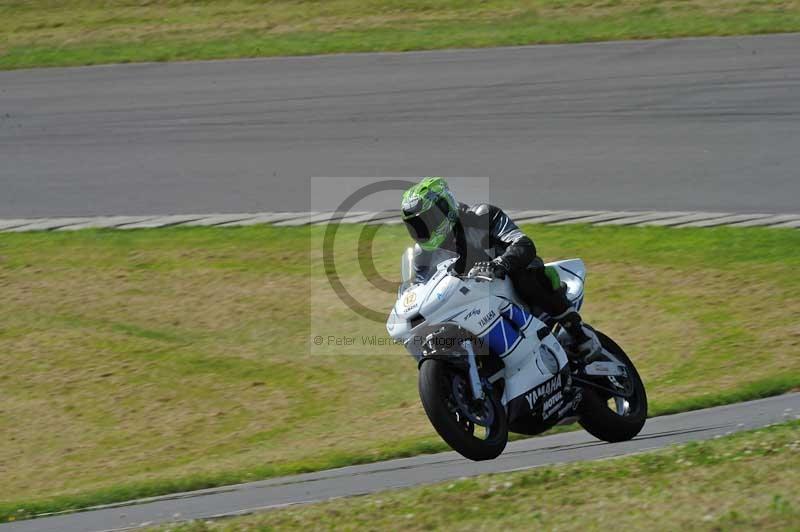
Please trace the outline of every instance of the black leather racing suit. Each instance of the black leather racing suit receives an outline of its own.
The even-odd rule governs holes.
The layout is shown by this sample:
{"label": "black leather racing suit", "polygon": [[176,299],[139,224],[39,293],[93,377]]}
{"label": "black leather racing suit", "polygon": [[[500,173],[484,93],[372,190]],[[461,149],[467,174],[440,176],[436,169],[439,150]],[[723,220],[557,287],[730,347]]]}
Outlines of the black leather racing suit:
{"label": "black leather racing suit", "polygon": [[[459,219],[453,232],[443,244],[440,249],[458,253],[460,257],[454,266],[455,271],[460,274],[468,272],[476,262],[488,261],[501,257],[517,293],[534,313],[544,311],[556,320],[560,320],[570,313],[570,304],[562,288],[554,286],[545,273],[543,261],[537,256],[535,245],[500,208],[487,204],[467,205],[459,203]],[[422,282],[426,280],[443,257],[439,250],[427,251],[415,245],[414,268],[417,281]]]}

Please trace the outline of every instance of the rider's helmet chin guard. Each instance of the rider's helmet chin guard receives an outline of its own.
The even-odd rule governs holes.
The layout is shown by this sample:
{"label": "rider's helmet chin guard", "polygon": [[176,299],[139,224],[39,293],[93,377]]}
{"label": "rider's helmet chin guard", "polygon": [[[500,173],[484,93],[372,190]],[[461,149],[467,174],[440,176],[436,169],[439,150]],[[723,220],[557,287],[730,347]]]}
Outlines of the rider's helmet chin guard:
{"label": "rider's helmet chin guard", "polygon": [[403,221],[412,238],[426,251],[432,251],[440,247],[452,232],[458,217],[458,205],[445,180],[440,177],[426,177],[419,183],[407,190],[403,195],[401,207]]}

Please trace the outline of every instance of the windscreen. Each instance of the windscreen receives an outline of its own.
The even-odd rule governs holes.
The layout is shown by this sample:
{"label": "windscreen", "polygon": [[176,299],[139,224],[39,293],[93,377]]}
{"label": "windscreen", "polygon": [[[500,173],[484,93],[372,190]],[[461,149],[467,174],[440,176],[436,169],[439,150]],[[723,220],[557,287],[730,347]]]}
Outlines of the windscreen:
{"label": "windscreen", "polygon": [[403,293],[407,288],[413,284],[415,276],[413,263],[414,251],[412,247],[406,249],[401,257],[401,284],[397,293]]}
{"label": "windscreen", "polygon": [[397,293],[402,293],[415,284],[426,282],[437,270],[437,265],[449,259],[457,259],[459,255],[454,252],[442,249],[438,249],[432,252],[427,252],[420,254],[415,257],[415,252],[413,246],[406,249],[401,258],[401,284]]}

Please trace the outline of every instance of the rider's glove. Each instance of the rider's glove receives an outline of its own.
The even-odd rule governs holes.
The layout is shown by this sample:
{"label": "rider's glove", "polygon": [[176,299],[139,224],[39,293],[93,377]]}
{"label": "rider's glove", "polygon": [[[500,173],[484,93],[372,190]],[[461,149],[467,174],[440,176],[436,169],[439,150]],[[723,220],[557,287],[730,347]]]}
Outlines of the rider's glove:
{"label": "rider's glove", "polygon": [[491,261],[486,261],[476,262],[470,270],[467,277],[473,277],[480,276],[494,278],[504,279],[508,273],[508,269],[502,259],[498,258]]}

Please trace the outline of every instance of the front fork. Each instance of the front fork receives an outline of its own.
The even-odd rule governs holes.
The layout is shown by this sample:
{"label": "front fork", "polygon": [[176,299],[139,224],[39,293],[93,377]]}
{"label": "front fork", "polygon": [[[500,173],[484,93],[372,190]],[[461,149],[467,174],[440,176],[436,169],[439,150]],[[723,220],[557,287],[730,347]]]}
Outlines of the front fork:
{"label": "front fork", "polygon": [[475,353],[472,344],[471,340],[465,340],[462,345],[467,354],[467,358],[469,379],[473,397],[474,399],[479,400],[484,399],[485,395],[479,374]]}

